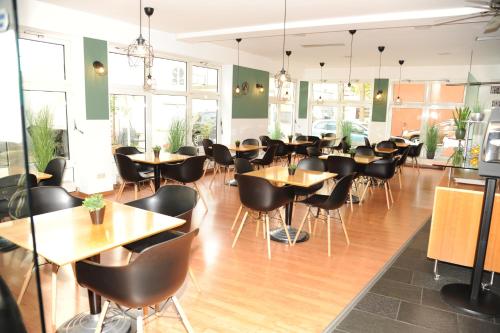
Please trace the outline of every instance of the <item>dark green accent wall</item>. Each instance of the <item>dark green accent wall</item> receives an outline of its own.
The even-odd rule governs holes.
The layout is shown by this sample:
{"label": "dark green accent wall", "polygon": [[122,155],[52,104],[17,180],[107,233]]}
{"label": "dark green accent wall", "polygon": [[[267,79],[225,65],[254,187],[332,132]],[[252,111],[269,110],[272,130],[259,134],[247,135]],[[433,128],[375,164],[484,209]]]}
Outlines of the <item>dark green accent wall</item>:
{"label": "dark green accent wall", "polygon": [[[232,118],[235,119],[253,119],[257,118],[268,119],[269,90],[269,72],[240,66],[239,69],[239,77],[238,74],[238,66],[233,66],[233,79]],[[236,88],[238,76],[240,88],[245,80],[248,84],[248,91],[246,95],[243,94],[243,90],[239,95],[234,94],[234,88]],[[260,92],[256,87],[257,83],[264,85],[264,92]]]}
{"label": "dark green accent wall", "polygon": [[309,82],[307,81],[300,81],[299,105],[298,119],[307,119],[308,99],[308,95],[309,91],[308,90],[309,86]]}
{"label": "dark green accent wall", "polygon": [[[387,118],[388,93],[389,79],[375,79],[374,82],[373,100],[372,115],[372,121],[377,122],[386,122]],[[378,100],[375,98],[376,94],[379,89],[383,91],[382,99]]]}
{"label": "dark green accent wall", "polygon": [[[85,81],[86,116],[86,119],[91,120],[108,120],[109,118],[108,76],[107,43],[106,41],[84,37],[84,59]],[[106,70],[103,75],[97,75],[94,70],[93,63],[96,60],[102,62]]]}

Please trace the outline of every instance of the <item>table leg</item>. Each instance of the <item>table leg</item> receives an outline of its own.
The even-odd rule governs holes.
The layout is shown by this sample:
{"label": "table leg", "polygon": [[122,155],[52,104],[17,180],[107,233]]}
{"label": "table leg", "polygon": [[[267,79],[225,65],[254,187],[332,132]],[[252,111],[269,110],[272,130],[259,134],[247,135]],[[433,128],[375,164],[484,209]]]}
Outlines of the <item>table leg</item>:
{"label": "table leg", "polygon": [[[237,180],[233,178],[234,179],[230,179],[227,184],[231,186],[238,186]],[[236,157],[239,158],[241,158],[241,152],[236,151],[238,152],[236,152]],[[236,174],[236,169],[235,172]]]}
{"label": "table leg", "polygon": [[159,164],[155,164],[154,167],[154,183],[155,193],[160,188],[161,182],[161,177],[160,166]]}
{"label": "table leg", "polygon": [[[292,221],[293,207],[293,200],[285,206],[285,222],[287,226],[289,235],[291,239],[295,239],[298,230],[291,226]],[[285,228],[278,228],[270,232],[271,240],[283,243],[288,243],[288,238],[284,229]],[[307,241],[309,239],[309,235],[306,231],[301,231],[300,235],[296,238],[298,243]]]}

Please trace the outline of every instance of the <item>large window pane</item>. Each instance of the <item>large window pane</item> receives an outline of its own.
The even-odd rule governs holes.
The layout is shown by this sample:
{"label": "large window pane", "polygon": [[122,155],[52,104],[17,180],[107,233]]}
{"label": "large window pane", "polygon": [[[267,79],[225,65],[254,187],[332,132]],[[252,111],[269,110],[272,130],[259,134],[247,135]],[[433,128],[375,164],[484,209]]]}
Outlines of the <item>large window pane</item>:
{"label": "large window pane", "polygon": [[463,86],[447,86],[446,84],[436,83],[432,83],[431,90],[431,103],[463,103],[465,87]]}
{"label": "large window pane", "polygon": [[323,101],[330,101],[337,100],[339,99],[338,84],[334,83],[314,83],[313,86],[313,98],[315,102],[322,100]]}
{"label": "large window pane", "polygon": [[[143,86],[144,82],[144,63],[136,67],[130,67],[127,55],[120,54],[114,53],[108,53],[108,63],[109,71],[108,69],[109,83],[111,85],[120,85],[139,86]],[[155,60],[155,67],[156,65],[156,58]]]}
{"label": "large window pane", "polygon": [[338,108],[333,106],[315,105],[314,107],[313,105],[312,124],[311,135],[317,136],[321,136],[322,133],[336,133],[336,123]]}
{"label": "large window pane", "polygon": [[159,58],[154,58],[154,65],[152,69],[152,74],[156,82],[155,88],[159,90],[180,91],[186,91],[186,63],[181,61],[176,61],[167,59]]}
{"label": "large window pane", "polygon": [[19,39],[20,57],[21,70],[23,79],[25,81],[52,80],[50,81],[65,80],[65,73],[64,46],[59,44],[50,43],[24,39]]}
{"label": "large window pane", "polygon": [[[54,92],[40,91],[24,90],[24,97],[28,120],[31,116],[35,116],[42,110],[47,109],[52,117],[53,127],[55,131],[56,149],[56,156],[69,158],[69,149],[67,123],[67,115],[66,92]],[[29,132],[29,126],[28,128],[28,134]]]}
{"label": "large window pane", "polygon": [[195,146],[200,146],[203,139],[208,138],[215,142],[217,138],[217,122],[218,100],[212,100],[192,99],[192,141]]}
{"label": "large window pane", "polygon": [[394,136],[403,136],[409,139],[413,139],[415,142],[420,136],[420,132],[422,121],[422,108],[392,108],[391,135]]}
{"label": "large window pane", "polygon": [[218,92],[218,70],[210,68],[197,66],[192,66],[192,80],[191,84],[192,90],[207,92]]}
{"label": "large window pane", "polygon": [[351,121],[367,126],[370,120],[371,114],[371,108],[367,107],[359,106],[345,106],[344,109],[344,115],[343,119]]}
{"label": "large window pane", "polygon": [[400,86],[398,82],[393,85],[393,101],[395,101],[399,95],[403,103],[410,102],[424,102],[425,94],[425,83],[401,83]]}
{"label": "large window pane", "polygon": [[177,119],[186,120],[186,96],[153,95],[152,116],[152,144],[164,147],[166,146],[168,139],[168,133],[172,120]]}
{"label": "large window pane", "polygon": [[142,150],[145,150],[145,96],[127,95],[110,95],[111,124],[112,126],[112,142],[113,146],[132,146],[137,147]]}

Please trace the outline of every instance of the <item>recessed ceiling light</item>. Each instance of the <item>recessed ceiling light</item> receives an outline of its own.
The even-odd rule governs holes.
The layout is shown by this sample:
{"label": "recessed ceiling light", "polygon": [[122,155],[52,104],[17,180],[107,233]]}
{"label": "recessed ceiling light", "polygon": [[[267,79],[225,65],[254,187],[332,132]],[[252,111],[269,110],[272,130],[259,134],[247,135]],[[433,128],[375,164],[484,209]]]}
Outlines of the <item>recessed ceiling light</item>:
{"label": "recessed ceiling light", "polygon": [[442,56],[451,55],[451,52],[441,52],[437,53],[437,55]]}
{"label": "recessed ceiling light", "polygon": [[479,41],[485,41],[496,40],[500,40],[500,36],[479,36],[474,40]]}
{"label": "recessed ceiling light", "polygon": [[304,48],[311,48],[328,47],[342,47],[346,45],[342,43],[326,43],[324,44],[302,44],[301,46]]}

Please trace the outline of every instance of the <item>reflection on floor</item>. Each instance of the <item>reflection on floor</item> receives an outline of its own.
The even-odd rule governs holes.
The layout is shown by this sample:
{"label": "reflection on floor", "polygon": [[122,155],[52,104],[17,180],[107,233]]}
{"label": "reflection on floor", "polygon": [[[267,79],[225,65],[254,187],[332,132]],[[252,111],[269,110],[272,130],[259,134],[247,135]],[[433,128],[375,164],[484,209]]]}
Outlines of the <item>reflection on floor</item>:
{"label": "reflection on floor", "polygon": [[[440,277],[438,281],[434,280],[433,269],[433,261],[426,257],[427,245],[429,237],[430,221],[414,238],[409,245],[382,277],[357,304],[354,308],[337,327],[336,332],[346,332],[350,333],[365,332],[455,332],[468,333],[477,332],[486,333],[500,332],[500,319],[483,320],[460,314],[441,300],[439,290],[444,284],[459,282],[470,282],[471,269],[439,262],[439,271]],[[496,293],[500,293],[500,279],[497,278],[492,288]],[[484,281],[489,281],[491,273],[484,273]]]}

